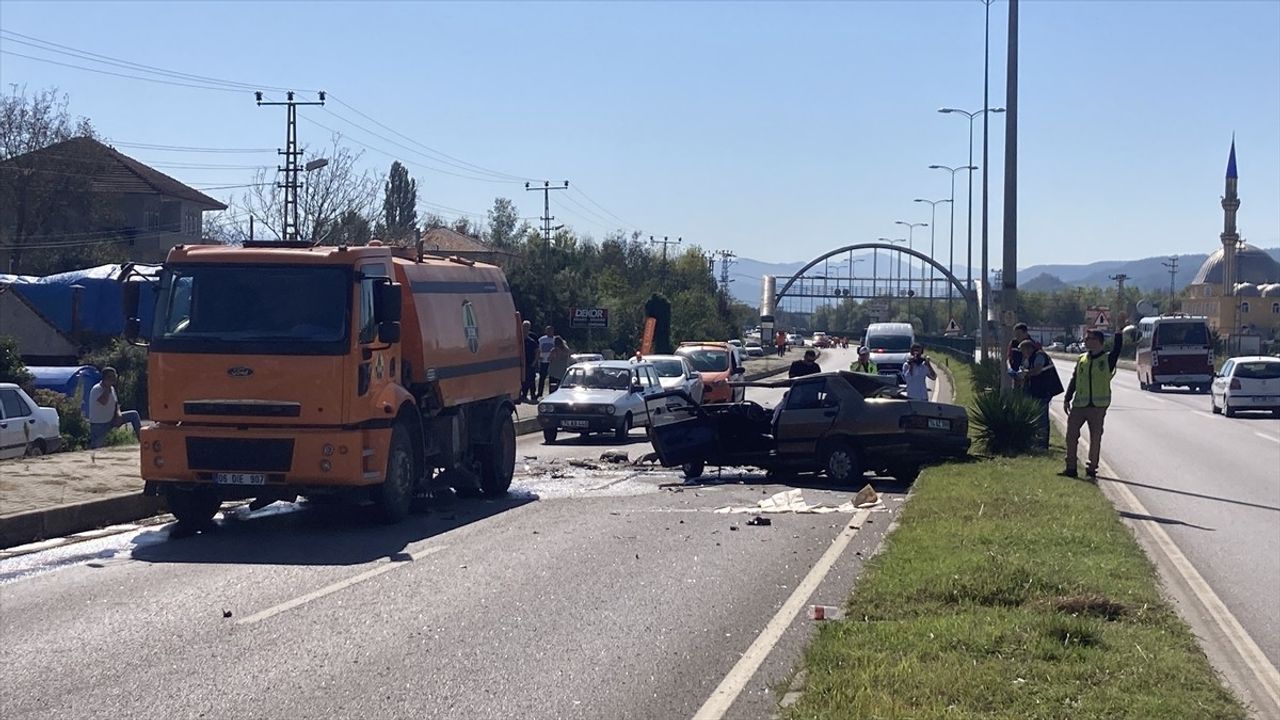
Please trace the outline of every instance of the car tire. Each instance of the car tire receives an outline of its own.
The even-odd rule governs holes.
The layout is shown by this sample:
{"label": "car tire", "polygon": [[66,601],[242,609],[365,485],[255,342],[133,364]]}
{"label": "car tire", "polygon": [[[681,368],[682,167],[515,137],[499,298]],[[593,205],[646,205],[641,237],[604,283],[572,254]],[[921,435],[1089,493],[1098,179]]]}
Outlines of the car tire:
{"label": "car tire", "polygon": [[551,445],[555,443],[557,438],[558,432],[557,428],[543,428],[544,444]]}
{"label": "car tire", "polygon": [[1153,383],[1149,383],[1148,388],[1151,392],[1160,392],[1164,389],[1162,384],[1151,382]]}
{"label": "car tire", "polygon": [[502,497],[508,492],[514,473],[516,450],[516,439],[513,420],[510,412],[503,408],[496,415],[492,432],[492,442],[487,453],[482,454],[480,484],[483,494],[488,497]]}
{"label": "car tire", "polygon": [[1211,413],[1216,415],[1221,414],[1221,410],[1216,402],[1216,398],[1210,392],[1211,398]]}
{"label": "car tire", "polygon": [[208,527],[221,505],[221,501],[212,487],[198,487],[190,489],[183,489],[170,485],[165,488],[166,504],[170,513],[176,518],[179,524],[192,528],[201,528]]}
{"label": "car tire", "polygon": [[823,467],[828,479],[834,483],[841,485],[850,485],[859,479],[862,475],[862,470],[856,450],[848,442],[840,441],[829,445],[826,450]]}
{"label": "car tire", "polygon": [[683,464],[682,469],[683,477],[687,480],[693,480],[699,478],[703,475],[705,468],[705,463],[700,461]]}
{"label": "car tire", "polygon": [[621,441],[627,439],[633,426],[632,414],[627,413],[624,417],[621,423],[615,431],[615,439]]}
{"label": "car tire", "polygon": [[373,498],[380,521],[389,524],[400,522],[410,514],[416,483],[414,468],[414,461],[409,428],[405,424],[399,423],[393,427],[387,462],[387,468],[383,482],[374,489]]}
{"label": "car tire", "polygon": [[1225,417],[1230,418],[1234,418],[1238,412],[1232,408],[1224,397],[1224,404],[1222,410]]}
{"label": "car tire", "polygon": [[29,444],[25,452],[25,457],[31,458],[43,456],[47,450],[43,439],[37,439]]}

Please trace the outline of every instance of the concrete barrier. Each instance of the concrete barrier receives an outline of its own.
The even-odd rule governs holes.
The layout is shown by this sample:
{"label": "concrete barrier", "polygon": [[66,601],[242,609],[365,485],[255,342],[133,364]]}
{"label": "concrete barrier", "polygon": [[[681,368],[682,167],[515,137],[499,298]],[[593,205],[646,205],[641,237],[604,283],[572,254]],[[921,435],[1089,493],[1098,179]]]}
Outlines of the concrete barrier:
{"label": "concrete barrier", "polygon": [[165,510],[162,498],[143,496],[140,492],[121,495],[114,495],[91,501],[63,505],[0,516],[0,548],[7,548],[44,539],[60,537],[106,526],[130,522],[153,516]]}

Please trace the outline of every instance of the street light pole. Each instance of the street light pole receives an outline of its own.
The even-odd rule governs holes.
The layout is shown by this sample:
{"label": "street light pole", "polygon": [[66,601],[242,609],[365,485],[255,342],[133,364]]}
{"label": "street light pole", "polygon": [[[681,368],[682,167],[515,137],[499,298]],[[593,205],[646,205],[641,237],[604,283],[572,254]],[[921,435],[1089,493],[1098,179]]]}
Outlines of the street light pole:
{"label": "street light pole", "polygon": [[[890,265],[891,278],[890,287],[893,288],[896,286],[896,291],[891,295],[896,298],[901,292],[900,281],[901,283],[901,252],[897,252],[898,260],[896,278],[892,272],[893,265]],[[880,237],[878,240],[885,243],[894,244],[906,243],[908,239],[902,238],[893,239],[884,237]]]}
{"label": "street light pole", "polygon": [[[952,220],[954,220],[954,187],[955,173],[964,170],[968,171],[970,175],[977,167],[971,164],[965,166],[953,167],[945,165],[935,164],[927,166],[931,169],[937,169],[947,171],[951,176],[952,214]],[[952,222],[952,250],[954,253],[954,222]],[[972,282],[970,278],[967,290],[971,291],[972,287]],[[971,267],[966,270],[971,276]],[[951,271],[954,276],[954,269],[952,266]],[[942,109],[946,112],[950,109]],[[949,315],[950,313],[950,301],[949,303]],[[971,266],[972,262],[966,263]]]}
{"label": "street light pole", "polygon": [[[930,242],[930,258],[934,260],[935,246],[936,216],[936,205],[942,203],[951,203],[953,216],[954,214],[954,206],[953,199],[928,200],[920,198],[916,198],[913,202],[922,203],[928,203],[931,207],[931,218],[930,229],[931,233]],[[929,296],[931,301],[935,295],[933,289],[935,276],[933,270],[933,266],[930,264],[930,273]],[[953,189],[952,193],[954,194],[954,174],[952,175],[953,185]],[[952,243],[952,254],[954,251],[954,246]],[[954,274],[953,269],[948,269]]]}
{"label": "street light pole", "polygon": [[[907,285],[908,293],[908,321],[910,323],[912,303],[912,296],[913,290],[912,286],[914,279],[912,264],[912,258],[908,256],[908,281]],[[908,227],[909,232],[908,243],[909,249],[914,250],[913,243],[913,235],[915,227],[929,227],[930,223],[910,223],[903,221],[896,221],[896,224]]]}

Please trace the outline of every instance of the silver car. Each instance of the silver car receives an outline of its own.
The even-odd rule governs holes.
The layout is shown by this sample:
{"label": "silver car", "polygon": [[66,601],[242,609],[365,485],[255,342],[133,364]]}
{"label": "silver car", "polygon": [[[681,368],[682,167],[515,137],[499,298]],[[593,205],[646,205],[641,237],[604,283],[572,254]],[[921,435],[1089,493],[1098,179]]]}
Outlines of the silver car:
{"label": "silver car", "polygon": [[613,433],[618,440],[625,440],[633,427],[649,424],[649,417],[645,402],[648,396],[664,391],[654,365],[648,362],[603,361],[577,364],[569,367],[558,389],[542,400],[538,407],[538,420],[547,444],[554,444],[560,431],[575,432],[583,436],[593,433]]}
{"label": "silver car", "polygon": [[676,355],[649,355],[645,359],[654,366],[658,374],[660,382],[664,390],[682,389],[697,403],[701,404],[703,396],[703,382],[700,373],[694,370],[687,357]]}

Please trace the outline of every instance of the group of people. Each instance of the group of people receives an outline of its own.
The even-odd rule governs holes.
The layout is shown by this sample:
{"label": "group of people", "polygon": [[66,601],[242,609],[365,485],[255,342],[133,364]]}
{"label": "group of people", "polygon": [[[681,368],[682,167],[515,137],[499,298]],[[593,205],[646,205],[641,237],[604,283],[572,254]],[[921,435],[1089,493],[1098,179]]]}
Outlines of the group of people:
{"label": "group of people", "polygon": [[[924,346],[919,343],[913,343],[907,361],[903,363],[899,372],[906,386],[908,400],[928,400],[927,380],[936,379],[937,374],[930,359],[924,353]],[[880,374],[878,364],[871,360],[869,347],[861,346],[858,350],[858,359],[849,365],[850,372],[874,375]]]}
{"label": "group of people", "polygon": [[523,321],[525,351],[524,355],[525,363],[524,379],[521,387],[520,402],[535,403],[549,391],[554,392],[558,387],[570,364],[572,351],[562,337],[557,335],[553,326],[547,325],[542,336],[535,339],[530,321]]}
{"label": "group of people", "polygon": [[[1038,446],[1045,450],[1049,448],[1049,406],[1054,397],[1065,392],[1063,408],[1068,417],[1064,477],[1078,477],[1078,447],[1082,429],[1088,426],[1090,446],[1085,472],[1089,479],[1097,478],[1105,416],[1111,400],[1111,385],[1123,347],[1123,332],[1115,333],[1110,352],[1105,349],[1105,334],[1099,330],[1090,330],[1085,337],[1085,351],[1076,359],[1069,385],[1064,389],[1051,360],[1040,345],[1031,338],[1026,323],[1020,323],[1014,327],[1014,338],[1009,348],[1007,358],[1010,371],[1025,394],[1040,403],[1041,410],[1037,430]],[[1121,325],[1126,319],[1121,315]]]}

